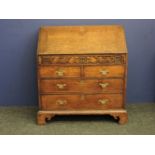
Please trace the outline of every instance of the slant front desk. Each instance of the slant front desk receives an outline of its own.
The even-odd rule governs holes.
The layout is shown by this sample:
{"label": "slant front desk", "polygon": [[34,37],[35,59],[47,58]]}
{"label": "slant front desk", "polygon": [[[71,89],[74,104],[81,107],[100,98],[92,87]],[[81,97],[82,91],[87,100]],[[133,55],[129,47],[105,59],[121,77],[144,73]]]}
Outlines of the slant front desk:
{"label": "slant front desk", "polygon": [[57,115],[111,115],[121,124],[126,123],[128,119],[126,110],[125,109],[126,87],[127,65],[127,50],[124,30],[122,26],[118,25],[103,25],[101,26],[49,26],[41,27],[39,33],[38,47],[37,51],[38,85],[39,109],[37,117],[38,124],[44,124],[53,117]]}

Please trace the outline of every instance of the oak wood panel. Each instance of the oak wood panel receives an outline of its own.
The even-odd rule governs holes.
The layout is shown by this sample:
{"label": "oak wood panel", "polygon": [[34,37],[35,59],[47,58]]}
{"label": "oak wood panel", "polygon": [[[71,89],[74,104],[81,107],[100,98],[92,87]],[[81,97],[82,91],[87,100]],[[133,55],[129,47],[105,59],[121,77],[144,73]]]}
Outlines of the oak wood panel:
{"label": "oak wood panel", "polygon": [[124,32],[124,28],[120,25],[106,25],[102,26],[55,26],[45,27],[45,26],[40,29],[39,38],[38,50],[38,54],[81,54],[86,53],[84,54],[105,53],[126,53],[127,51],[125,37]]}
{"label": "oak wood panel", "polygon": [[[99,94],[95,95],[43,95],[41,96],[41,100],[44,106],[43,105],[43,110],[72,110],[76,109],[77,110],[82,109],[80,110],[97,109],[117,109],[122,108],[123,100],[122,95],[120,94]],[[107,100],[107,103],[102,104],[98,102],[100,101],[98,100]]]}
{"label": "oak wood panel", "polygon": [[98,77],[102,78],[100,77],[104,78],[115,77],[123,78],[124,76],[125,69],[124,66],[118,65],[120,66],[84,66],[84,77],[96,77],[96,78]]}
{"label": "oak wood panel", "polygon": [[[48,78],[53,77],[57,78],[72,77],[80,77],[81,72],[80,67],[73,67],[67,66],[69,67],[59,66],[42,66],[40,67],[39,68],[39,74],[41,78],[45,78],[46,76],[46,78],[50,77]],[[62,74],[62,75],[60,74],[61,72]]]}
{"label": "oak wood panel", "polygon": [[47,93],[54,92],[52,93],[64,92],[62,93],[71,92],[77,92],[88,93],[105,92],[114,93],[118,93],[122,92],[123,84],[123,80],[121,79],[108,79],[88,80],[83,80],[71,79],[73,80],[67,79],[63,79],[59,80],[57,79],[55,80],[48,79],[44,80],[41,80],[40,83],[40,92],[43,93]]}

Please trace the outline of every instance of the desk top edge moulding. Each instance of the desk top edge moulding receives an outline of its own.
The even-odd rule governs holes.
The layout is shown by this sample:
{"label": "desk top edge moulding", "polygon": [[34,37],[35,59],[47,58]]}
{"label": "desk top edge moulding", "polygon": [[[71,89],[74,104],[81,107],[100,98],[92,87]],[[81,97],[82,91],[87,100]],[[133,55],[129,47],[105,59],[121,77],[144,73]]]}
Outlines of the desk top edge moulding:
{"label": "desk top edge moulding", "polygon": [[127,112],[125,108],[126,92],[127,68],[127,61],[128,55],[124,28],[120,25],[95,25],[87,26],[44,26],[40,28],[39,35],[37,53],[37,67],[38,87],[39,109],[37,116],[37,121],[39,125],[45,124],[47,120],[49,120],[56,115],[109,115],[113,116],[115,120],[118,120],[119,124],[125,124],[128,120]]}

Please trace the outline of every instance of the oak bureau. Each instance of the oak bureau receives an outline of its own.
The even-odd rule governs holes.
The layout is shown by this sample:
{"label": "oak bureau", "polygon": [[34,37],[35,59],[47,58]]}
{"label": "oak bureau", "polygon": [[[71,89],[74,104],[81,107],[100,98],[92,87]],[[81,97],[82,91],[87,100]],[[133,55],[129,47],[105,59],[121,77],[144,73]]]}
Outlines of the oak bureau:
{"label": "oak bureau", "polygon": [[44,26],[40,28],[37,52],[38,95],[39,99],[39,110],[37,116],[37,120],[38,124],[45,124],[47,119],[49,120],[56,115],[111,115],[121,124],[126,123],[128,119],[127,112],[125,109],[126,87],[127,67],[127,51],[125,35],[123,27],[119,25],[102,25],[98,26]]}

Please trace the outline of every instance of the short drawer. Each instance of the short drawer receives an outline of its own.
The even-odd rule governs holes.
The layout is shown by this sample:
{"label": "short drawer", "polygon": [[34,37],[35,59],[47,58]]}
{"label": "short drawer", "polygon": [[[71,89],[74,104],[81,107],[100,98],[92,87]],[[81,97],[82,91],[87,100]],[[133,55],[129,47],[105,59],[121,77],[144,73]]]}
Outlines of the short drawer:
{"label": "short drawer", "polygon": [[67,79],[62,79],[58,80],[52,79],[43,79],[45,80],[40,80],[40,89],[41,93],[60,92],[77,92],[90,93],[94,93],[98,92],[102,93],[103,92],[114,93],[118,93],[122,92],[123,84],[123,80],[121,79],[114,79],[90,80],[81,80],[71,79],[73,80]]}
{"label": "short drawer", "polygon": [[67,67],[51,66],[42,66],[40,67],[39,68],[39,76],[42,78],[49,78],[54,77],[58,78],[71,77],[80,77],[80,71],[81,73],[80,68],[81,67]]}
{"label": "short drawer", "polygon": [[42,109],[45,110],[92,110],[117,109],[122,108],[123,104],[123,98],[121,94],[98,94],[96,95],[41,95],[41,101]]}
{"label": "short drawer", "polygon": [[123,77],[124,75],[124,66],[85,66],[84,69],[84,76],[87,77],[98,77],[102,78],[107,77]]}

